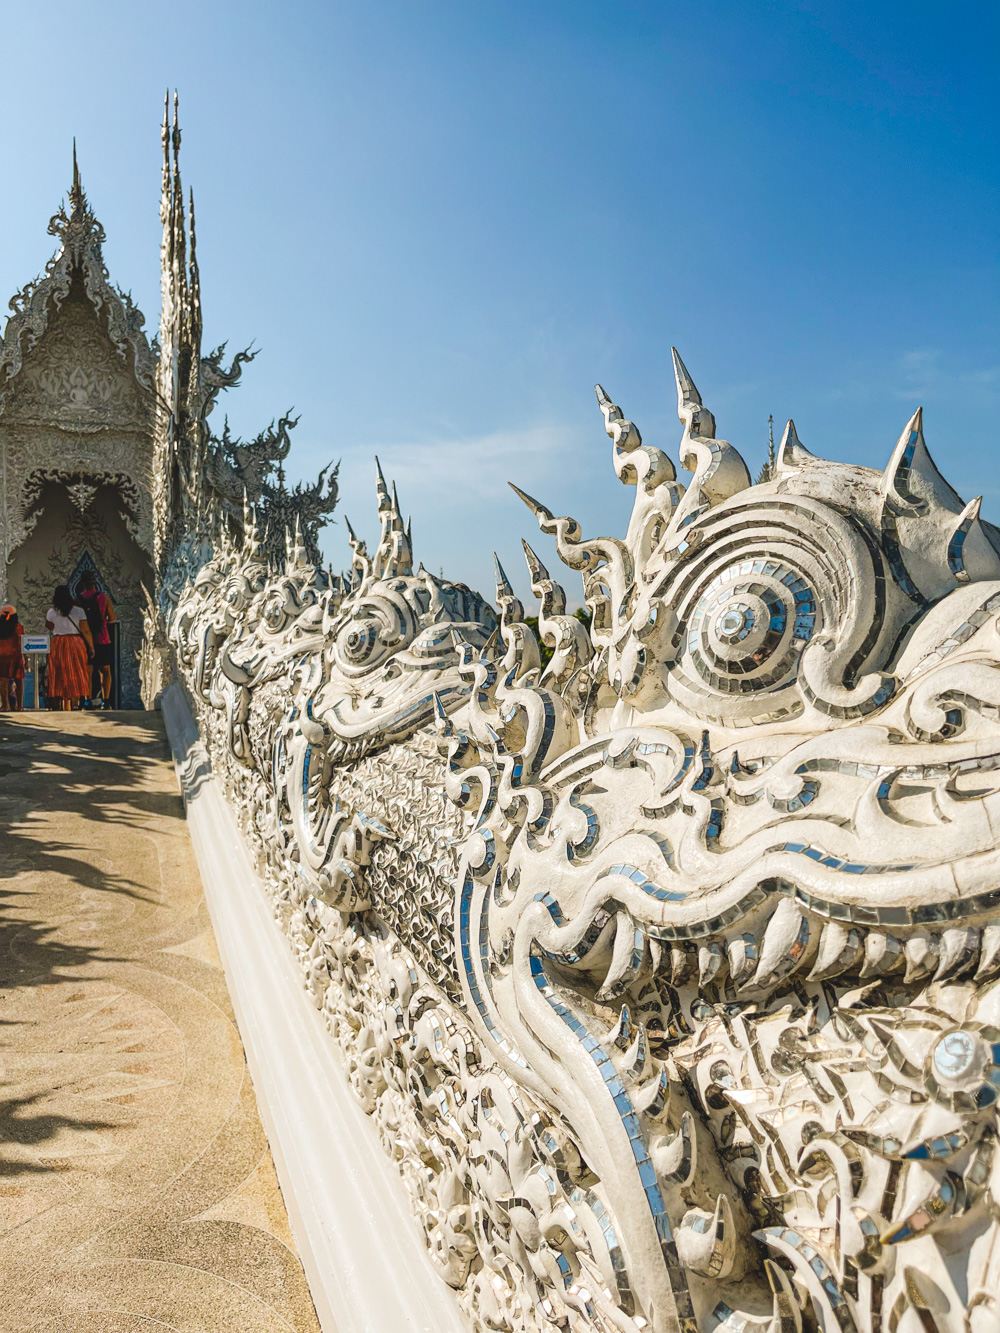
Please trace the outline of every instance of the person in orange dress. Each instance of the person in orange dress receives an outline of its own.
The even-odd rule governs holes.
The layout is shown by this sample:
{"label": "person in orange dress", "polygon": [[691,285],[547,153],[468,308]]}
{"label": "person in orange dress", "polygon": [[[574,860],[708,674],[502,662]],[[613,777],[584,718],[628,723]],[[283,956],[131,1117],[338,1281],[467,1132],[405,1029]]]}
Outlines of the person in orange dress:
{"label": "person in orange dress", "polygon": [[46,622],[51,635],[48,669],[48,699],[66,712],[79,705],[80,701],[90,697],[93,642],[85,611],[75,603],[67,585],[60,585],[53,593],[53,604],[47,613]]}
{"label": "person in orange dress", "polygon": [[24,667],[20,639],[24,632],[14,606],[8,603],[0,608],[0,711],[21,711],[20,684],[24,677]]}

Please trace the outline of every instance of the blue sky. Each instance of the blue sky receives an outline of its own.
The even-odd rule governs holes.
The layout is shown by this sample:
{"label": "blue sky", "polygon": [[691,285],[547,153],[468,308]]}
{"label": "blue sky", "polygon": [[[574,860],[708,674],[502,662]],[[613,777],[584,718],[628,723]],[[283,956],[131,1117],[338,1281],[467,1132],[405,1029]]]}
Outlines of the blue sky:
{"label": "blue sky", "polygon": [[[1000,522],[997,68],[1000,9],[989,3],[790,3],[702,0],[652,4],[395,0],[276,4],[178,0],[171,5],[0,1],[6,52],[0,144],[0,284],[10,295],[42,267],[52,247],[44,228],[69,183],[71,137],[76,134],[85,186],[107,231],[111,277],[133,292],[154,330],[158,313],[159,120],[164,86],[181,90],[184,184],[195,187],[207,341],[263,349],[211,421],[251,435],[291,405],[301,414],[291,476],[314,474],[329,458],[342,459],[342,513],[370,538],[375,532],[372,454],[378,453],[412,515],[417,558],[490,594],[493,547],[525,591],[518,536],[549,546],[505,482],[510,478],[591,533],[622,531],[632,496],[615,478],[591,386],[599,379],[645,436],[675,455],[679,435],[668,348],[677,344],[725,436],[756,469],[764,458],[768,415],[791,417],[813,452],[882,467],[914,406],[923,402],[929,448],[964,498],[983,492],[985,515]],[[343,524],[334,523],[324,541],[335,568],[347,562]]]}

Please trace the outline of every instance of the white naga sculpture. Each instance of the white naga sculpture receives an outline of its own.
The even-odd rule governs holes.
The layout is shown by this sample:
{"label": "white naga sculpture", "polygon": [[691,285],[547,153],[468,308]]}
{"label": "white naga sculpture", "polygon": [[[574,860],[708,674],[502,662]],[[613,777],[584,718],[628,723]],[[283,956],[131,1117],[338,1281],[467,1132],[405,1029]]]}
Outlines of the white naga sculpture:
{"label": "white naga sculpture", "polygon": [[525,547],[542,645],[498,565],[499,618],[470,590],[412,569],[409,532],[379,472],[380,545],[372,558],[352,533],[353,571],[340,581],[312,567],[293,537],[283,571],[262,565],[250,516],[243,548],[183,554],[193,578],[162,601],[179,673],[194,702],[213,763],[231,793],[285,929],[361,1099],[403,1175],[435,1260],[478,1330],[791,1333],[820,1326],[829,1333],[987,1333],[1000,1327],[1000,1159],[995,1155],[1000,1056],[1000,533],[957,497],[931,462],[918,413],[907,425],[884,473],[813,458],[789,423],[770,479],[756,485],[675,358],[686,483],[598,388],[616,473],[637,494],[626,537],[593,539],[519,490],[565,564],[583,575],[589,631],[530,547]]}

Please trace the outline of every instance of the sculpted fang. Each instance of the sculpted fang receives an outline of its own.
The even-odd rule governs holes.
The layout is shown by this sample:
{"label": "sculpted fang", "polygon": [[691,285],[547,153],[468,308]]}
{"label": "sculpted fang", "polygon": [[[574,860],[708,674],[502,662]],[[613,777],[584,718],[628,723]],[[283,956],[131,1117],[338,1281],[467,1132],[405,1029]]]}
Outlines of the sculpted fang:
{"label": "sculpted fang", "polygon": [[240,545],[226,539],[161,602],[168,641],[217,771],[232,797],[289,940],[361,1100],[399,1166],[436,1263],[477,1329],[521,1331],[836,1330],[993,1330],[1000,1280],[995,1110],[1000,1086],[1000,849],[1000,533],[954,493],[930,459],[919,411],[907,424],[884,472],[814,458],[789,422],[767,478],[755,485],[675,352],[684,482],[599,386],[596,393],[619,479],[636,491],[626,535],[596,539],[515,487],[564,564],[582,575],[589,629],[531,546],[523,545],[547,663],[499,561],[496,605],[413,564],[410,529],[378,468],[379,542],[372,557],[348,525],[353,566],[340,578],[317,569],[296,530],[280,565],[263,561],[251,508]]}

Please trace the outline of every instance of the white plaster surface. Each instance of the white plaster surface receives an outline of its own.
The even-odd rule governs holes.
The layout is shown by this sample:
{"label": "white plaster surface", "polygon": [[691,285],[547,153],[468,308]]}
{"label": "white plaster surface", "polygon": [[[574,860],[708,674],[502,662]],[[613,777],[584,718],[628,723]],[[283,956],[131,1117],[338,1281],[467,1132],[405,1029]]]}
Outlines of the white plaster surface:
{"label": "white plaster surface", "polygon": [[451,1293],[434,1270],[411,1213],[404,1189],[339,1066],[321,1015],[310,1002],[287,944],[273,923],[266,898],[232,814],[214,778],[189,707],[178,685],[163,694],[163,711],[192,838],[262,1118],[268,1136],[292,1228],[324,1333],[467,1333],[467,1325]]}

